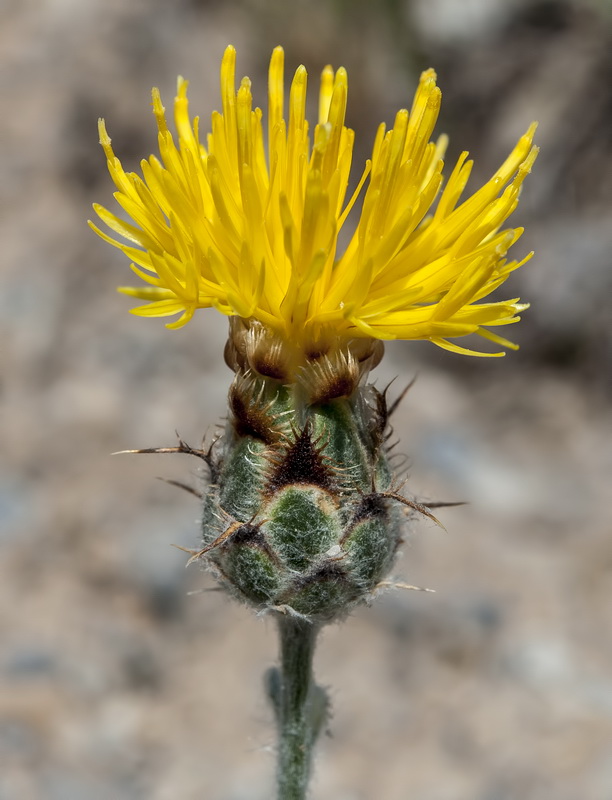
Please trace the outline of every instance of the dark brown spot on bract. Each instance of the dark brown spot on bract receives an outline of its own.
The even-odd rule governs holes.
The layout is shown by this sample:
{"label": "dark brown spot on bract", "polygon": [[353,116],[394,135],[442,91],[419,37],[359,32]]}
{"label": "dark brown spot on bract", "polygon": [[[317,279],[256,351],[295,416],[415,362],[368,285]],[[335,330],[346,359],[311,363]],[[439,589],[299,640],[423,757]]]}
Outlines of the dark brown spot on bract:
{"label": "dark brown spot on bract", "polygon": [[267,357],[263,354],[255,354],[251,360],[251,364],[254,371],[263,376],[282,381],[287,380],[289,376],[286,366],[279,360],[275,360]]}
{"label": "dark brown spot on bract", "polygon": [[351,536],[357,525],[367,520],[384,519],[387,515],[387,506],[385,497],[379,493],[375,492],[367,495],[362,495],[351,522],[343,536],[340,542],[342,546]]}
{"label": "dark brown spot on bract", "polygon": [[232,422],[238,437],[250,436],[269,445],[277,441],[279,437],[279,432],[274,426],[274,419],[268,411],[250,402],[250,397],[248,393],[241,390],[238,386],[234,386],[230,389],[229,402],[233,415]]}
{"label": "dark brown spot on bract", "polygon": [[232,544],[239,545],[255,545],[263,543],[263,536],[258,526],[247,523],[241,525],[233,532],[231,538]]}
{"label": "dark brown spot on bract", "polygon": [[312,440],[311,429],[308,425],[275,457],[266,488],[267,492],[271,494],[279,489],[292,484],[311,484],[330,491],[334,488],[333,472],[322,453],[322,448],[318,448]]}
{"label": "dark brown spot on bract", "polygon": [[351,374],[340,374],[327,377],[324,379],[319,379],[316,384],[312,386],[312,393],[310,399],[311,404],[323,404],[335,399],[351,396],[355,390],[357,383],[355,376]]}
{"label": "dark brown spot on bract", "polygon": [[363,495],[355,514],[354,522],[360,522],[366,519],[378,518],[387,514],[387,508],[385,498],[378,493],[372,493],[367,495]]}

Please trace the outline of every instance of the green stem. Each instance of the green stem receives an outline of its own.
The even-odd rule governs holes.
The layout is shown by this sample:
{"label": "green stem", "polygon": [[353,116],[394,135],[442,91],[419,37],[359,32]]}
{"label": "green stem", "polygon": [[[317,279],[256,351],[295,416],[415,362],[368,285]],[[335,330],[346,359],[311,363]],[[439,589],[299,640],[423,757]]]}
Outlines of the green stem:
{"label": "green stem", "polygon": [[312,750],[327,716],[327,700],[324,690],[313,682],[312,665],[318,626],[289,616],[279,618],[280,652],[280,668],[269,671],[267,675],[267,688],[274,707],[279,733],[278,760],[278,800],[305,800],[311,769]]}

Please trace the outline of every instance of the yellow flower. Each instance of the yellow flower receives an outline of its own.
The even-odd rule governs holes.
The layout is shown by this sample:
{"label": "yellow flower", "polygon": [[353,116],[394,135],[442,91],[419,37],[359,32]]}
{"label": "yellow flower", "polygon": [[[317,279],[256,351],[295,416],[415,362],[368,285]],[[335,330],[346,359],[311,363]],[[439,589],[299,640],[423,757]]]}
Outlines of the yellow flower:
{"label": "yellow flower", "polygon": [[[149,302],[134,309],[132,313],[148,317],[181,315],[167,327],[185,325],[197,308],[214,307],[224,314],[258,322],[274,336],[302,353],[330,343],[357,339],[425,339],[454,352],[491,356],[460,347],[448,339],[475,333],[504,347],[517,346],[487,329],[516,322],[523,306],[515,299],[480,303],[532,256],[519,261],[506,261],[506,253],[522,234],[522,228],[501,228],[518,203],[520,188],[536,157],[533,123],[494,176],[469,198],[460,201],[473,165],[462,152],[443,189],[442,167],[447,137],[430,142],[442,98],[433,69],[423,72],[410,110],[398,110],[392,130],[381,124],[356,190],[346,199],[355,133],[344,125],[347,100],[346,70],[323,69],[319,95],[319,118],[311,140],[305,115],[307,74],[303,65],[297,69],[290,88],[287,123],[284,111],[284,52],[279,46],[273,51],[268,75],[267,157],[261,109],[252,107],[251,80],[244,78],[235,92],[235,48],[227,47],[221,65],[222,113],[212,113],[211,133],[201,143],[198,118],[189,118],[186,81],[179,77],[174,109],[177,142],[169,130],[158,90],[153,89],[153,110],[157,121],[161,160],[153,156],[141,162],[142,176],[125,172],[115,155],[103,121],[99,124],[100,138],[117,191],[115,197],[133,225],[96,204],[93,209],[119,240],[90,225],[102,238],[121,249],[133,261],[132,270],[148,285],[119,291]],[[363,196],[362,208],[343,254],[338,253],[338,237],[356,203]]]}

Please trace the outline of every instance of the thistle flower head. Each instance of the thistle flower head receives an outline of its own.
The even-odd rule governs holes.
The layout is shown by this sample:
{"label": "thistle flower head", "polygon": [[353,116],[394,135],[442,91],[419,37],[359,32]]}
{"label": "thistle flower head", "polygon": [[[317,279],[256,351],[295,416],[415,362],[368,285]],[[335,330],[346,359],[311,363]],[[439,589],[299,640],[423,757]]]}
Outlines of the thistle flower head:
{"label": "thistle flower head", "polygon": [[[100,120],[100,138],[117,191],[114,196],[132,223],[95,204],[94,209],[117,239],[89,223],[102,238],[124,251],[144,286],[119,290],[147,302],[132,312],[147,317],[180,316],[167,327],[184,326],[198,308],[213,307],[234,319],[229,361],[264,350],[269,369],[291,374],[314,355],[354,348],[371,361],[384,339],[426,339],[448,350],[475,355],[502,355],[463,348],[449,340],[475,333],[504,347],[516,346],[488,329],[517,322],[523,306],[515,299],[493,301],[485,299],[528,259],[508,260],[505,254],[521,235],[522,228],[503,228],[517,204],[521,185],[536,158],[533,123],[492,178],[473,194],[461,200],[473,164],[463,152],[445,182],[442,175],[446,136],[431,140],[442,98],[433,69],[423,72],[410,110],[398,110],[392,129],[379,126],[370,157],[352,194],[348,192],[355,133],[345,126],[347,71],[325,67],[320,80],[318,122],[311,131],[306,116],[307,72],[302,65],[295,71],[285,109],[284,54],[280,46],[273,51],[269,69],[267,121],[261,108],[253,108],[250,79],[244,77],[235,91],[235,48],[227,47],[221,65],[221,112],[212,113],[211,132],[201,140],[199,120],[188,115],[187,82],[180,77],[174,107],[175,136],[171,133],[158,90],[153,89],[153,109],[158,126],[160,155],[141,161],[142,176],[126,172],[115,155],[104,122]],[[341,253],[338,244],[339,234],[352,216],[349,242]]]}

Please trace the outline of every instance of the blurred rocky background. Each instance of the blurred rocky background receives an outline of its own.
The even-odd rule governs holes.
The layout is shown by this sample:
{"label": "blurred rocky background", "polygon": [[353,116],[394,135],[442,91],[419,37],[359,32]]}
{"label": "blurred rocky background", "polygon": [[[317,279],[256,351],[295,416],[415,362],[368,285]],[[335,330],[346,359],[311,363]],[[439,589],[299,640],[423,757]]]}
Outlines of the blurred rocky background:
{"label": "blurred rocky background", "polygon": [[612,250],[612,4],[607,0],[238,0],[1,0],[0,9],[1,156],[0,395],[2,425],[0,483],[0,800],[270,800],[274,765],[272,720],[261,691],[261,675],[276,655],[273,625],[230,603],[171,543],[192,547],[197,541],[198,501],[156,477],[199,482],[198,465],[181,456],[109,456],[116,449],[174,444],[176,431],[194,445],[222,418],[230,373],[221,361],[226,321],[207,311],[177,333],[128,314],[129,301],[113,292],[128,276],[127,262],[86,229],[92,201],[112,205],[111,185],[97,140],[96,117],[105,116],[117,151],[129,167],[157,148],[148,92],[157,84],[170,106],[177,73],[190,77],[192,106],[206,122],[218,101],[218,64],[228,41],[238,46],[240,72],[253,77],[255,95],[264,103],[266,64],[273,45],[284,44],[290,69],[303,61],[314,78],[328,60],[350,71],[349,124],[358,131],[357,163],[365,158],[377,125],[410,101],[420,69],[435,65],[444,96],[440,126],[452,136],[449,163],[465,148],[477,159],[473,186],[493,172],[531,120],[539,118],[541,154],[513,220],[528,227],[516,253],[537,249],[536,258],[513,278],[507,296],[522,295],[533,306],[513,332],[523,347],[503,360],[469,360],[420,344],[393,344],[377,374],[380,386],[397,374],[397,392],[418,372],[418,379],[396,416],[395,427],[410,468],[409,492],[420,498],[469,501],[470,505],[441,512],[448,534],[423,521],[415,524],[396,572],[400,580],[436,588],[436,594],[397,591],[324,633],[317,659],[318,679],[333,688],[332,737],[321,746],[312,798],[343,800],[599,800],[612,797],[612,564],[610,407]]}

